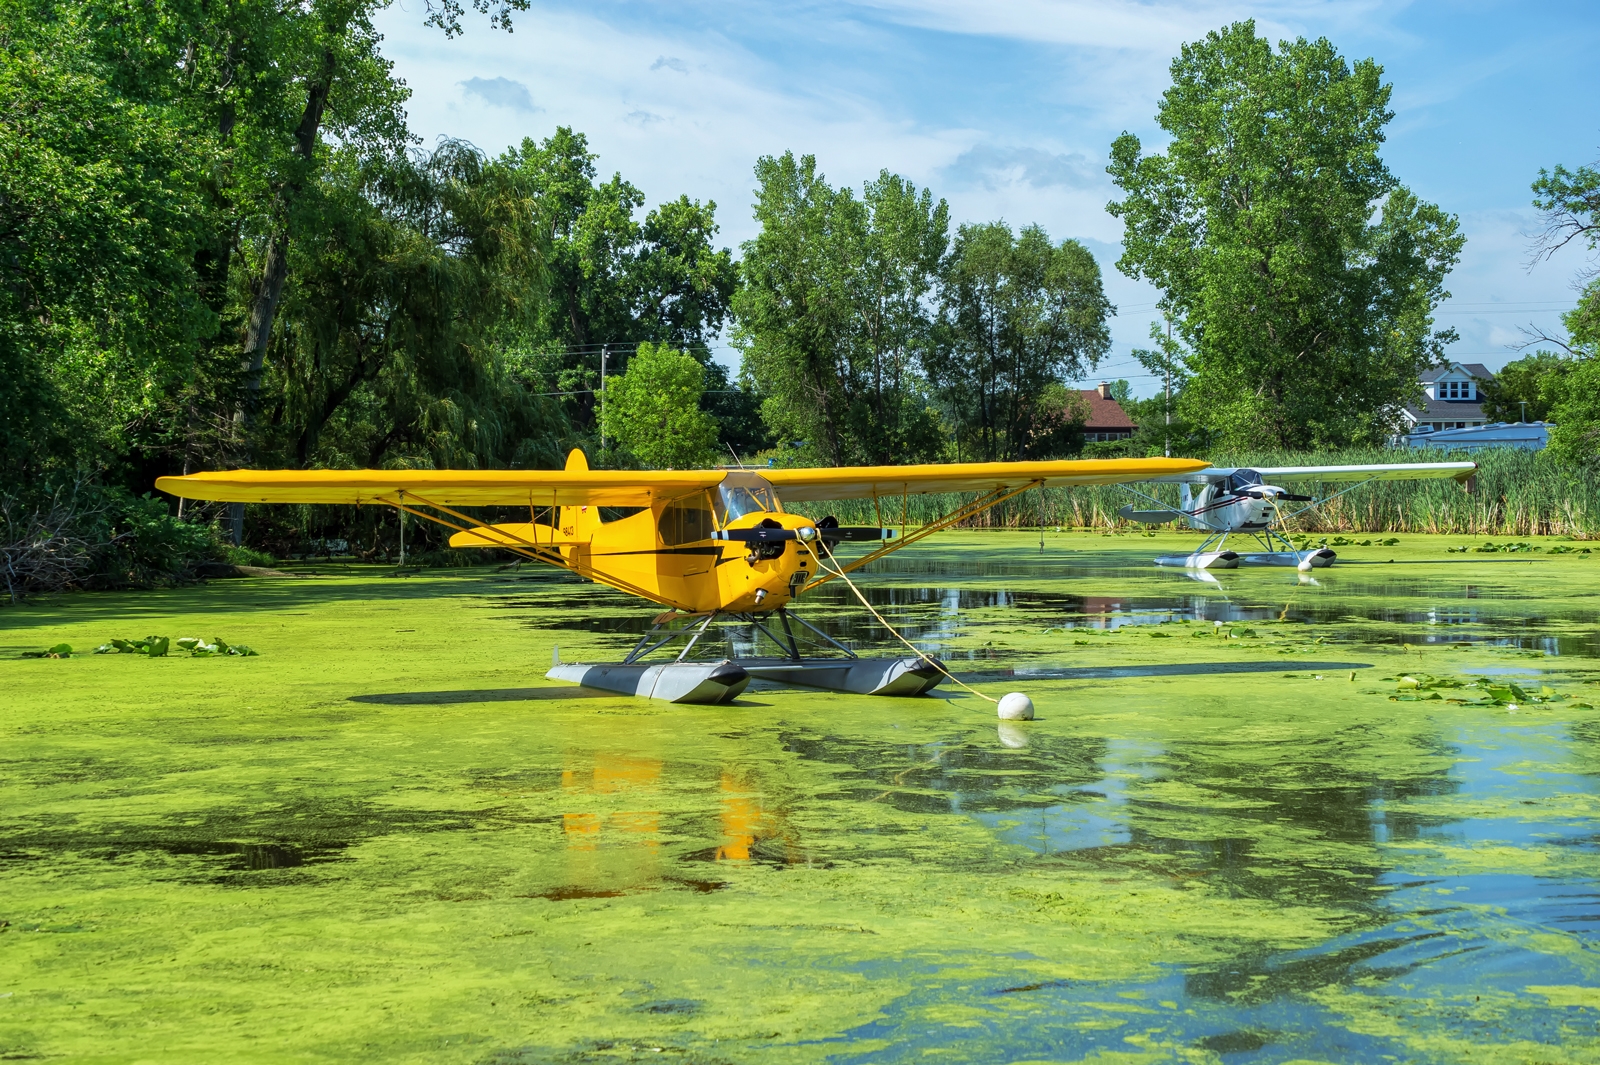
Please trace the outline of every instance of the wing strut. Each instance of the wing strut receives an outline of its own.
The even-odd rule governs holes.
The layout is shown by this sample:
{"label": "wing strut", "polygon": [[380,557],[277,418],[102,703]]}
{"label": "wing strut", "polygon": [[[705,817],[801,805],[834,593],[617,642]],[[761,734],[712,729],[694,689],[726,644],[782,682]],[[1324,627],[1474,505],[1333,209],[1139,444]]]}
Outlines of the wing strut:
{"label": "wing strut", "polygon": [[[1036,487],[1043,487],[1043,480],[1034,480],[1018,488],[1004,486],[994,489],[911,533],[902,536],[846,565],[835,562],[836,569],[821,573],[801,588],[803,593],[860,568],[935,533],[939,532]],[[902,531],[905,528],[906,513],[903,509]]]}
{"label": "wing strut", "polygon": [[410,498],[424,506],[430,507],[469,525],[462,525],[413,508],[391,498],[379,497],[375,501],[394,506],[398,509],[459,532],[469,532],[481,538],[490,530],[505,540],[497,546],[524,557],[559,567],[633,595],[666,605],[672,604],[645,590],[610,576],[595,573],[592,568],[575,566],[559,553],[546,546],[531,542],[499,526],[480,526],[470,517],[443,504],[430,501],[411,491]]}

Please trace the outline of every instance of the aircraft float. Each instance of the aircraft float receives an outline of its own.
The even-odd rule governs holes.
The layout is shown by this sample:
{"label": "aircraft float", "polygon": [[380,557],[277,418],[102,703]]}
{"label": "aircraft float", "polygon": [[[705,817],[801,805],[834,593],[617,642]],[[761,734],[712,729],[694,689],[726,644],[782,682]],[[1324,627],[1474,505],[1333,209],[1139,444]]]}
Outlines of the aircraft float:
{"label": "aircraft float", "polygon": [[[1203,570],[1235,568],[1241,564],[1297,567],[1301,572],[1333,565],[1337,554],[1328,548],[1297,549],[1281,530],[1282,523],[1370,481],[1441,478],[1469,482],[1478,467],[1472,462],[1414,463],[1246,468],[1209,468],[1149,478],[1151,483],[1178,483],[1180,502],[1176,509],[1144,495],[1160,509],[1140,510],[1129,504],[1118,512],[1124,518],[1149,525],[1183,520],[1193,529],[1212,533],[1196,550],[1187,554],[1156,557],[1157,565]],[[1270,481],[1354,482],[1322,499],[1291,493]],[[1228,537],[1236,532],[1251,535],[1264,550],[1240,553],[1227,548]],[[1290,502],[1308,505],[1285,515],[1280,504]]]}
{"label": "aircraft float", "polygon": [[[454,548],[496,548],[548,564],[667,608],[621,663],[554,663],[546,677],[609,691],[686,703],[721,703],[737,698],[752,677],[858,694],[921,695],[950,675],[937,660],[921,652],[895,659],[864,659],[799,616],[790,605],[809,591],[858,569],[1030,490],[1060,486],[1121,484],[1182,477],[1207,469],[1204,461],[1176,458],[1078,460],[798,469],[722,469],[642,472],[590,470],[583,452],[572,451],[563,470],[241,470],[161,477],[158,489],[188,499],[240,503],[385,505],[450,528]],[[690,657],[708,631],[720,621],[749,625],[778,651],[773,656],[707,661]],[[788,503],[871,498],[875,504],[878,527],[842,527],[832,516],[816,519],[785,508]],[[910,494],[975,492],[975,497],[928,524],[906,528]],[[486,524],[462,512],[462,507],[526,508],[527,521]],[[848,541],[878,544],[849,562],[835,557],[834,547]],[[684,643],[671,661],[645,661],[680,640]],[[601,508],[636,508],[631,515],[603,521]],[[900,531],[884,526],[898,511]]]}

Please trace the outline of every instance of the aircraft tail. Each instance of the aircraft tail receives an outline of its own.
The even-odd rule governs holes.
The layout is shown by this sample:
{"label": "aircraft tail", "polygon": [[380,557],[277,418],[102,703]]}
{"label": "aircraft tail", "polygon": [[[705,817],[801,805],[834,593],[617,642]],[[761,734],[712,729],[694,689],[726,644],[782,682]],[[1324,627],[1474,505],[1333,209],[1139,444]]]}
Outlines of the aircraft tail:
{"label": "aircraft tail", "polygon": [[[560,535],[567,540],[587,541],[601,525],[598,506],[562,506],[560,510]],[[567,472],[583,472],[589,469],[585,454],[581,449],[575,448],[569,452],[565,467]]]}

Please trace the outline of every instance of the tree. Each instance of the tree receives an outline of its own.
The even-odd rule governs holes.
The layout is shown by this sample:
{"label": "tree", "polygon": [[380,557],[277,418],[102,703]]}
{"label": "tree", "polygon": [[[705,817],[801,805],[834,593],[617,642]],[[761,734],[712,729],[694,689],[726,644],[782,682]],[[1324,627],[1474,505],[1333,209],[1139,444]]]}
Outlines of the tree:
{"label": "tree", "polygon": [[290,466],[386,466],[477,468],[556,465],[566,425],[552,401],[536,395],[536,383],[517,381],[518,360],[511,342],[535,320],[541,304],[540,243],[534,194],[512,158],[489,159],[464,142],[444,141],[431,152],[371,158],[340,152],[316,193],[323,217],[317,238],[298,241],[290,260],[296,284],[284,306],[268,379],[267,448],[276,462]]}
{"label": "tree", "polygon": [[[1533,183],[1534,205],[1544,216],[1544,228],[1534,242],[1533,261],[1545,260],[1576,240],[1586,244],[1592,259],[1600,253],[1600,167],[1580,166],[1575,171],[1558,164],[1553,170],[1540,169],[1539,176]],[[1593,276],[1592,267],[1584,273]]]}
{"label": "tree", "polygon": [[1573,360],[1548,352],[1540,351],[1509,363],[1491,379],[1479,379],[1479,391],[1486,420],[1508,422],[1547,420],[1553,407],[1559,404],[1567,391],[1567,379],[1574,365]]}
{"label": "tree", "polygon": [[944,272],[941,299],[942,343],[930,351],[924,363],[956,428],[959,456],[972,460],[1009,460],[1056,457],[1065,438],[1055,431],[1041,431],[1041,423],[1053,417],[1045,400],[1047,386],[1085,375],[1110,349],[1106,318],[1114,310],[1103,295],[1099,266],[1085,246],[1071,239],[1055,246],[1042,228],[1030,225],[1016,235],[1004,222],[960,226]]}
{"label": "tree", "polygon": [[763,157],[756,164],[758,237],[744,245],[744,285],[734,299],[734,343],[743,353],[745,374],[765,397],[761,416],[779,441],[800,442],[807,459],[833,464],[910,462],[937,456],[944,442],[919,372],[919,359],[930,342],[934,318],[931,298],[948,238],[948,207],[887,170],[866,185],[859,200],[849,188],[833,189],[816,169],[814,157],[780,157]]}
{"label": "tree", "polygon": [[576,426],[593,426],[602,352],[609,371],[625,371],[631,353],[642,342],[662,343],[693,354],[708,371],[707,409],[730,427],[729,442],[743,448],[759,447],[765,440],[747,437],[759,401],[730,381],[726,370],[710,358],[710,342],[722,331],[739,278],[729,250],[715,248],[715,205],[680,196],[647,212],[641,222],[635,216],[646,200],[643,193],[619,174],[597,183],[596,157],[583,134],[564,126],[539,144],[527,138],[512,154],[537,191],[549,249],[547,302],[542,312],[536,346],[547,353],[543,368],[553,391],[569,392],[567,409]]}
{"label": "tree", "polygon": [[715,462],[718,424],[699,407],[705,383],[705,368],[693,356],[661,344],[644,343],[638,346],[625,374],[607,377],[603,428],[626,451],[650,469],[680,469],[706,466]]}
{"label": "tree", "polygon": [[1188,416],[1231,446],[1304,448],[1380,441],[1392,431],[1402,407],[1417,397],[1419,372],[1439,360],[1454,331],[1434,329],[1432,314],[1464,242],[1455,217],[1419,199],[1392,176],[1378,154],[1391,113],[1381,68],[1369,58],[1350,67],[1327,40],[1282,42],[1276,51],[1244,21],[1185,46],[1171,65],[1173,84],[1164,95],[1156,117],[1173,139],[1165,154],[1144,155],[1138,137],[1125,133],[1114,142],[1108,171],[1125,196],[1107,208],[1125,223],[1123,273],[1151,281],[1163,290],[1162,306],[1189,350],[1185,362],[1194,379],[1183,393]]}
{"label": "tree", "polygon": [[1500,377],[1511,375],[1508,387],[1535,392],[1554,424],[1549,449],[1559,460],[1571,464],[1593,464],[1600,461],[1600,276],[1594,262],[1600,258],[1600,168],[1585,166],[1572,170],[1558,164],[1553,170],[1541,169],[1532,186],[1535,207],[1543,214],[1544,230],[1534,241],[1532,259],[1535,264],[1575,241],[1586,245],[1591,264],[1579,276],[1588,280],[1574,308],[1562,316],[1567,335],[1564,340],[1536,330],[1533,341],[1553,344],[1564,350],[1566,359],[1543,351],[1509,365]]}
{"label": "tree", "polygon": [[117,90],[118,72],[98,55],[93,27],[70,13],[8,0],[0,11],[0,235],[0,484],[8,488],[72,478],[127,449],[127,427],[150,414],[156,398],[189,374],[197,341],[217,324],[196,294],[192,258],[203,240],[204,206],[196,175],[215,161],[208,145],[189,141],[183,111],[164,102],[130,98]]}

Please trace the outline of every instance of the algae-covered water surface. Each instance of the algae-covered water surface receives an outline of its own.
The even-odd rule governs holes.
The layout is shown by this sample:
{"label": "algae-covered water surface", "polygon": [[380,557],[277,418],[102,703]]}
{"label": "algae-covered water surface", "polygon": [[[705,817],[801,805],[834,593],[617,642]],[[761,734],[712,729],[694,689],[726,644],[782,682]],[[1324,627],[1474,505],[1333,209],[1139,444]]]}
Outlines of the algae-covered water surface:
{"label": "algae-covered water surface", "polygon": [[[118,1062],[904,1062],[1600,1062],[1600,668],[1595,611],[1600,561],[1580,544],[1531,541],[1526,550],[1457,553],[1458,541],[1416,536],[1341,548],[1341,564],[1310,579],[1282,570],[1237,571],[1199,580],[1148,563],[1189,540],[1169,537],[972,533],[932,541],[882,563],[859,582],[878,610],[977,689],[1029,693],[1040,719],[1001,725],[991,704],[948,685],[933,697],[898,701],[753,685],[735,706],[681,707],[586,692],[543,680],[555,644],[568,662],[620,658],[654,609],[553,572],[475,570],[406,577],[356,569],[140,594],[81,595],[1,612],[0,1057]],[[153,635],[248,643],[259,657],[98,655],[23,659],[23,652]],[[839,586],[801,607],[837,637],[896,653]]]}

